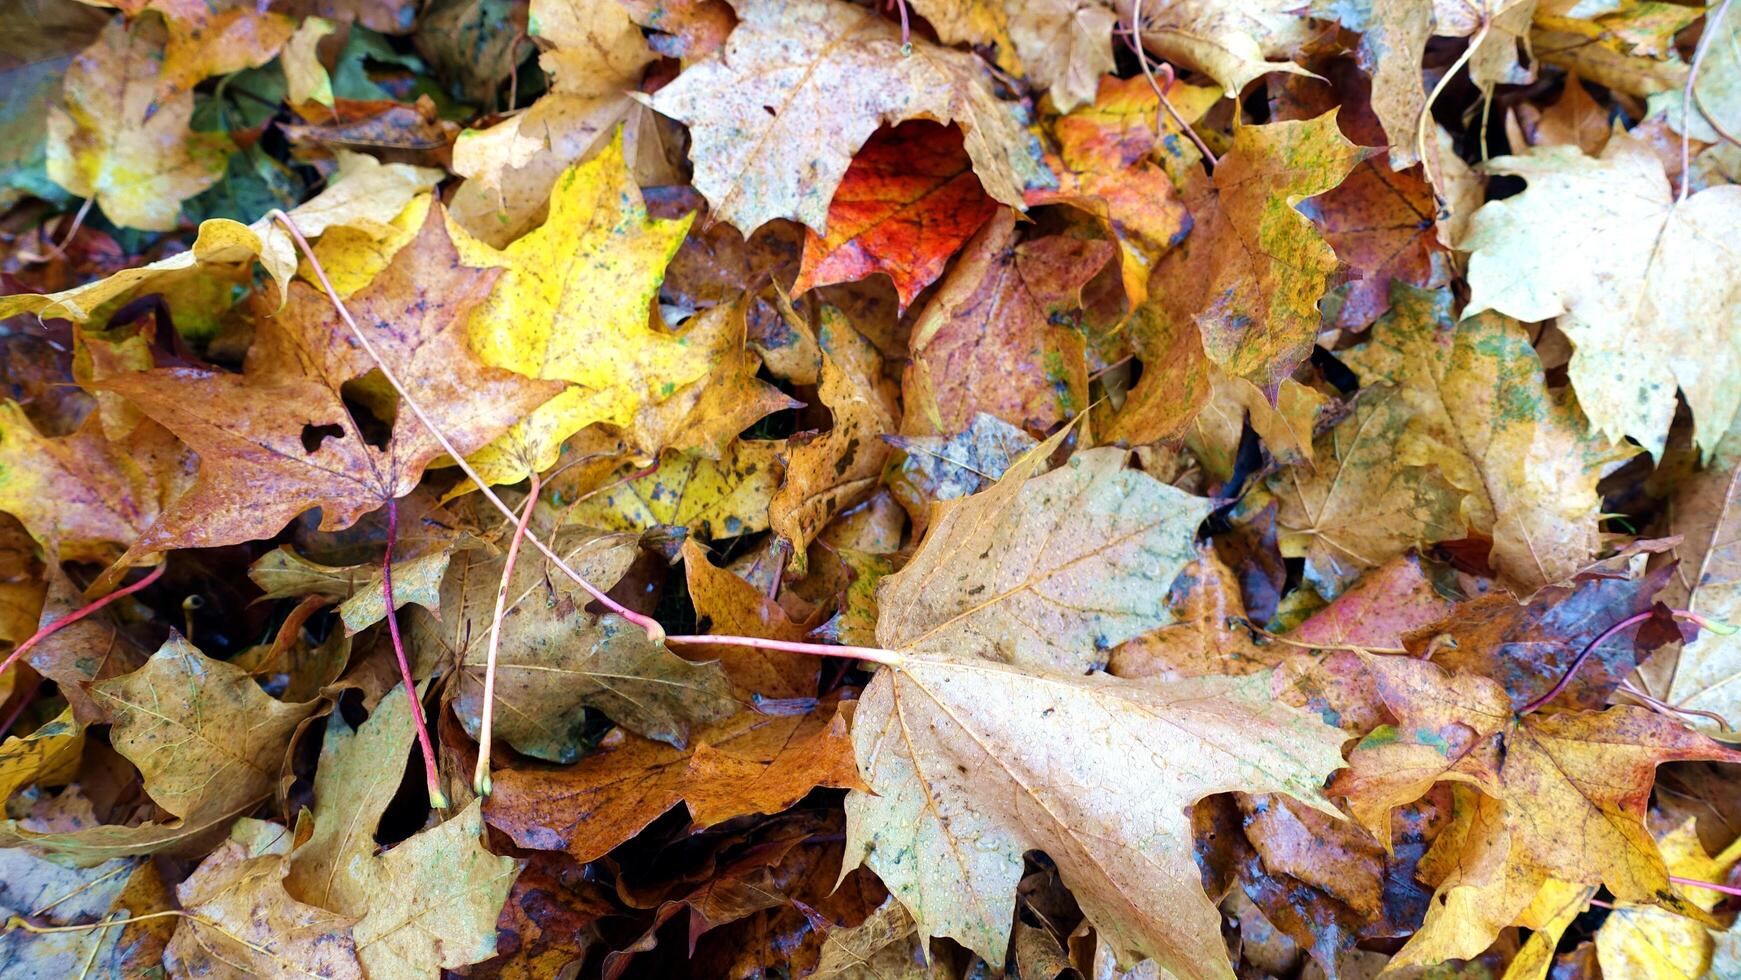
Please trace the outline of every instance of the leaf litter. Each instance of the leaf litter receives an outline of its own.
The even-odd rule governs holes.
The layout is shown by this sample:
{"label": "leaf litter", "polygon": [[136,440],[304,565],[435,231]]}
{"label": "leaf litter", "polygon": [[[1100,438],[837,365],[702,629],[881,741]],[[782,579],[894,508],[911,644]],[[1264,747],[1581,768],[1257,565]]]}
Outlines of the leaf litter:
{"label": "leaf litter", "polygon": [[1741,543],[1741,298],[1732,228],[1741,225],[1741,12],[1661,3],[1145,0],[464,0],[239,4],[24,2],[0,39],[0,374],[0,792],[0,969],[14,976],[637,977],[1728,977],[1741,975]]}

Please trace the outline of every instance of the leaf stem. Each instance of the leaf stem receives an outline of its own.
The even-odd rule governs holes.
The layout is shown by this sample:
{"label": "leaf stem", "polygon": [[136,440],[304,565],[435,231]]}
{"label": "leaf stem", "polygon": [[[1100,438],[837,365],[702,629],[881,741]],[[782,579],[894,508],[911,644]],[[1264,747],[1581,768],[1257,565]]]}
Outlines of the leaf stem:
{"label": "leaf stem", "polygon": [[[1160,106],[1192,141],[1212,168],[1218,166],[1219,160],[1196,131],[1180,114],[1167,97],[1163,88],[1158,82],[1148,60],[1142,37],[1142,10],[1143,0],[1134,0],[1132,11],[1132,29],[1130,42],[1145,78],[1158,98]],[[1170,87],[1174,78],[1171,65],[1164,65]],[[1161,129],[1157,119],[1157,139]]]}
{"label": "leaf stem", "polygon": [[1706,889],[1733,896],[1741,896],[1741,888],[1673,875],[1669,875],[1669,881],[1679,885]]}
{"label": "leaf stem", "polygon": [[387,620],[393,650],[401,673],[426,771],[426,785],[430,806],[435,809],[447,809],[448,801],[439,784],[439,772],[421,701],[403,644],[397,621],[391,569],[397,534],[397,499],[388,499],[387,504],[387,540],[382,569],[382,586]]}
{"label": "leaf stem", "polygon": [[541,481],[537,471],[531,471],[528,496],[509,544],[501,577],[488,643],[480,724],[479,753],[474,774],[474,791],[481,796],[489,796],[492,790],[490,767],[493,727],[493,704],[500,639],[508,594],[521,542],[536,506],[541,488]]}
{"label": "leaf stem", "polygon": [[1458,71],[1462,69],[1486,38],[1491,22],[1484,15],[1477,30],[1462,53],[1440,78],[1428,95],[1417,121],[1415,150],[1429,184],[1435,186],[1435,196],[1439,197],[1426,149],[1427,132],[1433,124],[1431,112],[1433,106],[1445,88]]}
{"label": "leaf stem", "polygon": [[37,631],[17,646],[0,665],[1,675],[36,645],[58,631],[98,611],[121,597],[137,592],[149,586],[163,575],[168,565],[165,561],[136,583],[116,590],[55,621],[41,625]]}
{"label": "leaf stem", "polygon": [[1732,0],[1722,0],[1715,10],[1707,15],[1705,26],[1689,66],[1688,76],[1684,86],[1681,119],[1680,155],[1682,171],[1677,203],[1685,201],[1689,196],[1691,176],[1690,167],[1690,115],[1695,106],[1719,134],[1724,132],[1698,100],[1694,90],[1700,67],[1713,37],[1727,12]]}
{"label": "leaf stem", "polygon": [[[1529,702],[1518,710],[1519,717],[1531,713],[1553,700],[1568,686],[1579,668],[1596,648],[1615,635],[1630,627],[1647,621],[1655,616],[1655,610],[1647,610],[1628,617],[1610,626],[1585,646],[1557,682],[1545,693]],[[1720,633],[1733,632],[1733,628],[1714,622],[1691,610],[1670,609],[1669,613],[1674,618],[1692,623],[1702,629]]]}
{"label": "leaf stem", "polygon": [[[407,389],[358,325],[330,282],[322,264],[292,218],[280,209],[272,209],[267,215],[283,224],[309,262],[312,270],[345,324],[400,398],[489,502],[509,521],[517,521],[517,514],[507,506],[426,413],[420,403]],[[664,629],[656,620],[633,611],[612,599],[580,575],[536,535],[528,532],[525,537],[554,565],[602,605],[645,630],[655,642],[664,639]]]}
{"label": "leaf stem", "polygon": [[814,656],[834,656],[852,658],[898,668],[905,663],[906,657],[900,652],[881,648],[799,642],[743,636],[702,634],[666,636],[665,641],[668,645],[707,644],[745,647],[795,653]]}

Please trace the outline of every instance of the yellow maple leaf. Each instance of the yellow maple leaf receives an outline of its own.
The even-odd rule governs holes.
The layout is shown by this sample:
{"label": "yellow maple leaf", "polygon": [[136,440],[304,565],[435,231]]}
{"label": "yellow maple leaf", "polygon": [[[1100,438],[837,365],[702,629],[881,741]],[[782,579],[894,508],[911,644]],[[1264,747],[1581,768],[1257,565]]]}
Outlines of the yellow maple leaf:
{"label": "yellow maple leaf", "polygon": [[469,321],[472,348],[485,363],[534,377],[567,381],[571,386],[469,458],[483,478],[491,484],[514,482],[555,463],[562,441],[593,422],[627,424],[642,404],[659,401],[707,373],[710,366],[706,345],[689,345],[682,336],[649,326],[649,311],[666,266],[687,233],[693,216],[668,221],[648,218],[639,190],[625,165],[620,136],[593,160],[568,169],[555,184],[545,225],[498,251],[450,221],[450,230],[465,265],[505,269],[499,285]]}

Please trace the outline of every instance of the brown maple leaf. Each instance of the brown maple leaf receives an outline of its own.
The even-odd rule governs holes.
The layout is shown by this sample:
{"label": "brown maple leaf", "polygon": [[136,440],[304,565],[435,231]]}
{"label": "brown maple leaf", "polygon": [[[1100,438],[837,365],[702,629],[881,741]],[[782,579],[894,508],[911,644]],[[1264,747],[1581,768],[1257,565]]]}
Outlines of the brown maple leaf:
{"label": "brown maple leaf", "polygon": [[[200,453],[199,479],[142,536],[122,561],[165,549],[218,546],[269,537],[302,512],[319,506],[322,531],[347,528],[363,514],[414,490],[426,466],[443,452],[434,435],[370,376],[376,365],[342,327],[325,294],[296,282],[281,311],[255,300],[256,335],[240,375],[210,368],[169,368],[114,376],[97,383],[100,390],[118,392]],[[347,304],[388,365],[429,409],[433,420],[462,453],[479,448],[562,388],[559,383],[535,380],[478,363],[465,343],[465,315],[487,295],[499,272],[462,266],[437,208],[432,210],[421,231],[369,285],[352,296]],[[384,440],[346,405],[346,395],[368,405],[388,431]]]}

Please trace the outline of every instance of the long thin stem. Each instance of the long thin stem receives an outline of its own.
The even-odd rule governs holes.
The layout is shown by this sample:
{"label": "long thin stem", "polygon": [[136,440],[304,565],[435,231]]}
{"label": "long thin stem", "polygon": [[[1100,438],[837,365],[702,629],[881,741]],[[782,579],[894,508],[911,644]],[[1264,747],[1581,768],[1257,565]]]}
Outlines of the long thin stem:
{"label": "long thin stem", "polygon": [[383,595],[392,646],[401,673],[426,771],[426,786],[431,807],[435,809],[446,809],[449,802],[440,787],[438,767],[421,702],[398,627],[391,569],[397,534],[397,512],[396,499],[387,501],[387,540],[382,569]]}
{"label": "long thin stem", "polygon": [[493,706],[500,638],[506,610],[506,602],[521,542],[537,503],[541,486],[540,476],[534,470],[530,476],[528,495],[508,548],[500,582],[488,643],[480,727],[479,753],[474,774],[474,789],[479,796],[488,796],[492,790],[490,771],[493,725]]}
{"label": "long thin stem", "polygon": [[[1560,678],[1547,692],[1524,705],[1518,712],[1519,716],[1529,714],[1553,700],[1570,684],[1577,671],[1594,650],[1613,636],[1630,627],[1644,622],[1656,616],[1654,611],[1648,610],[1628,617],[1610,626],[1585,646]],[[1717,625],[1694,611],[1676,609],[1668,611],[1675,619],[1690,622],[1703,629],[1712,630]],[[1713,631],[1724,632],[1720,628]]]}
{"label": "long thin stem", "polygon": [[1466,48],[1435,85],[1429,94],[1422,108],[1420,117],[1417,121],[1416,152],[1429,183],[1436,186],[1426,149],[1427,134],[1432,123],[1432,107],[1456,73],[1461,70],[1484,41],[1489,29],[1489,21],[1484,18]]}
{"label": "long thin stem", "polygon": [[[291,217],[280,209],[273,209],[267,215],[282,223],[309,262],[314,273],[343,321],[401,399],[488,501],[509,521],[517,520],[517,514],[504,503],[428,415],[360,328],[330,282],[319,259]],[[572,568],[536,535],[527,532],[526,538],[554,565],[602,605],[645,630],[655,642],[664,638],[664,629],[656,620],[628,609],[598,589]]]}
{"label": "long thin stem", "polygon": [[165,562],[159,565],[136,583],[116,590],[59,619],[43,625],[31,636],[17,646],[0,665],[1,675],[31,649],[52,634],[96,612],[118,599],[146,588],[163,575],[167,566]]}
{"label": "long thin stem", "polygon": [[[1697,101],[1694,88],[1704,56],[1732,1],[1724,0],[1707,16],[1705,27],[1690,63],[1687,79],[1684,86],[1680,130],[1681,180],[1677,201],[1685,201],[1689,195],[1691,177],[1690,166],[1690,138],[1689,125],[1690,115]],[[1699,105],[1700,113],[1710,119],[1710,115]],[[1713,127],[1721,131],[1712,120]]]}
{"label": "long thin stem", "polygon": [[897,651],[880,648],[798,642],[744,636],[703,634],[666,636],[665,641],[668,645],[707,644],[733,646],[780,651],[816,656],[835,656],[852,658],[898,668],[905,663],[905,656]]}
{"label": "long thin stem", "polygon": [[1733,896],[1741,896],[1741,888],[1678,876],[1669,875],[1670,882],[1684,886],[1701,888],[1719,892]]}
{"label": "long thin stem", "polygon": [[[1143,0],[1135,0],[1132,11],[1132,47],[1144,75],[1158,99],[1160,105],[1182,131],[1189,137],[1212,167],[1218,166],[1219,160],[1196,131],[1182,116],[1171,103],[1157,79],[1148,61],[1142,38],[1142,10]],[[1170,87],[1172,79],[1170,65],[1168,69]],[[1160,129],[1157,119],[1157,134]]]}

